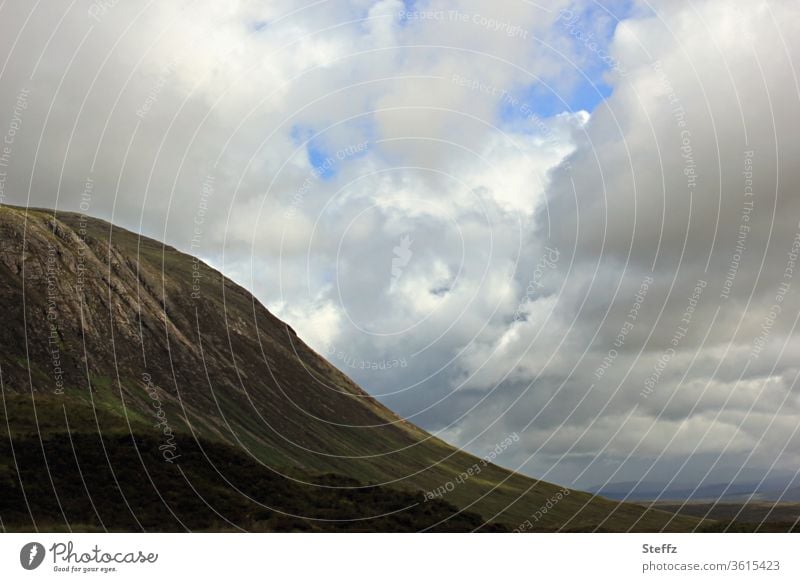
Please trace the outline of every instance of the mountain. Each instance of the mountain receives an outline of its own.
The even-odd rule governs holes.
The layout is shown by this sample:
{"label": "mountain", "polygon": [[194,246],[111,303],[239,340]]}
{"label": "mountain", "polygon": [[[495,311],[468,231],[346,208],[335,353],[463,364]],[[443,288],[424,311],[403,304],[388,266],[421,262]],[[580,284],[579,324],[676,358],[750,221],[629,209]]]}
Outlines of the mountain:
{"label": "mountain", "polygon": [[450,446],[388,410],[308,346],[245,290],[197,259],[161,243],[85,215],[0,206],[0,384],[3,399],[0,417],[0,525],[7,530],[256,530],[463,531],[512,530],[527,521],[534,530],[603,531],[687,531],[699,526],[699,520],[565,489],[503,469]]}

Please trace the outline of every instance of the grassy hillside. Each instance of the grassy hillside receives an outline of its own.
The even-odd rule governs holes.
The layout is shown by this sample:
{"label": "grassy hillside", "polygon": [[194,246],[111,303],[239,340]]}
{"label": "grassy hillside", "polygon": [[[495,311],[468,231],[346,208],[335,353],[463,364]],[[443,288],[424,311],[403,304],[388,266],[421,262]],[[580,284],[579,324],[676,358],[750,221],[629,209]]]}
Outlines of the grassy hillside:
{"label": "grassy hillside", "polygon": [[756,501],[739,503],[722,501],[717,503],[699,502],[689,502],[684,504],[671,502],[659,502],[652,505],[656,508],[668,511],[679,511],[686,515],[695,516],[714,521],[704,525],[704,531],[733,532],[800,532],[800,503],[794,502],[770,502]]}
{"label": "grassy hillside", "polygon": [[[366,487],[354,480],[337,475],[280,475],[224,444],[178,436],[174,442],[179,455],[176,463],[164,463],[157,439],[141,431],[132,435],[123,430],[110,430],[101,435],[79,432],[46,431],[39,436],[30,434],[0,441],[0,457],[6,464],[0,474],[0,514],[4,528],[19,531],[359,531],[471,531],[484,525],[481,516],[467,511],[456,515],[457,508],[441,500],[421,504],[417,495],[387,487]],[[67,413],[71,425],[78,420]],[[495,525],[491,530],[502,531],[506,528]],[[297,482],[301,476],[310,484]]]}

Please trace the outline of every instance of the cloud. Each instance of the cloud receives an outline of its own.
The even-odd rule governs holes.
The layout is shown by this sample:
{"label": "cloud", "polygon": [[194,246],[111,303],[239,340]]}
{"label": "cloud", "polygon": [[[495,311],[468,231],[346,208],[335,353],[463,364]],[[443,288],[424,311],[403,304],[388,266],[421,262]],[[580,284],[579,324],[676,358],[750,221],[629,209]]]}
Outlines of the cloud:
{"label": "cloud", "polygon": [[[664,467],[687,455],[716,454],[721,467],[737,462],[737,456],[750,451],[758,462],[790,469],[795,460],[786,444],[796,442],[790,419],[797,414],[793,330],[798,309],[792,273],[798,232],[797,175],[792,162],[797,154],[797,86],[791,81],[795,54],[787,40],[792,35],[795,7],[739,3],[734,10],[723,10],[716,1],[696,4],[658,4],[653,14],[632,17],[618,26],[610,50],[627,72],[615,81],[613,94],[593,112],[575,151],[553,173],[545,205],[539,208],[538,227],[555,224],[549,242],[570,256],[571,271],[560,270],[564,288],[546,326],[559,328],[563,343],[552,360],[543,361],[539,352],[549,355],[554,341],[549,329],[539,329],[544,341],[518,335],[505,352],[527,350],[522,360],[535,364],[524,379],[532,382],[515,407],[510,424],[519,424],[518,411],[545,409],[527,436],[542,447],[541,462],[530,461],[539,473],[553,467],[553,457],[575,442],[575,451],[628,460],[618,473],[582,473],[586,461],[558,458],[564,474],[581,475],[584,483],[644,475],[642,459],[656,456]],[[627,317],[643,278],[655,279],[634,322]],[[558,399],[550,401],[552,388],[540,385],[557,381]],[[757,353],[761,337],[770,347]],[[511,367],[501,360],[498,373]]]}

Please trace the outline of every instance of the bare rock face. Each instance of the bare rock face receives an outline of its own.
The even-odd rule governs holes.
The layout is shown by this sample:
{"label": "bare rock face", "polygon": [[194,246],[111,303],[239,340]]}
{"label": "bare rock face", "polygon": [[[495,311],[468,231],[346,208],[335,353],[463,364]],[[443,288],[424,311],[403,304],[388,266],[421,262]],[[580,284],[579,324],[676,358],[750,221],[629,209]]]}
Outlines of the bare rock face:
{"label": "bare rock face", "polygon": [[[6,390],[22,393],[61,395],[108,389],[136,409],[147,404],[149,385],[174,408],[178,426],[194,418],[201,432],[207,428],[218,436],[227,431],[232,442],[237,441],[238,433],[227,429],[246,422],[259,439],[270,433],[275,442],[301,440],[324,454],[338,433],[365,427],[388,437],[419,438],[425,433],[407,426],[299,340],[291,329],[274,317],[248,293],[206,265],[167,246],[85,216],[4,207],[0,212],[0,301],[4,307],[3,352],[0,357]],[[364,437],[364,447],[375,443]]]}

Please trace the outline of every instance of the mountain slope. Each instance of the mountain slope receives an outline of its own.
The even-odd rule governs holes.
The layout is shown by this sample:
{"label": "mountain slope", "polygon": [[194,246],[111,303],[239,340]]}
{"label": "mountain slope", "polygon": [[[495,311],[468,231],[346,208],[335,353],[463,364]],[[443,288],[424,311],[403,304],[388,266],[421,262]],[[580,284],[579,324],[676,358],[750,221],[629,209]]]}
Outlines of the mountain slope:
{"label": "mountain slope", "polygon": [[[534,530],[689,530],[699,521],[572,491],[552,505],[561,488],[501,469],[456,449],[393,414],[305,344],[246,291],[200,261],[163,244],[82,215],[0,207],[0,362],[4,417],[0,422],[11,441],[35,447],[39,439],[63,440],[65,434],[92,435],[101,441],[131,434],[156,448],[165,464],[180,467],[190,456],[187,443],[227,447],[229,457],[257,465],[298,485],[347,492],[370,486],[412,495],[425,506],[424,492],[447,486],[444,501],[453,509],[444,521],[462,520],[455,507],[479,515],[482,520],[514,529],[537,513]],[[12,448],[0,458],[0,471],[13,482],[19,481]],[[332,485],[320,482],[320,475],[333,473],[347,478]],[[226,472],[209,458],[205,469],[224,476]],[[49,463],[44,443],[39,444],[46,470]],[[353,509],[369,518],[369,507]],[[457,478],[478,464],[466,479]]]}

